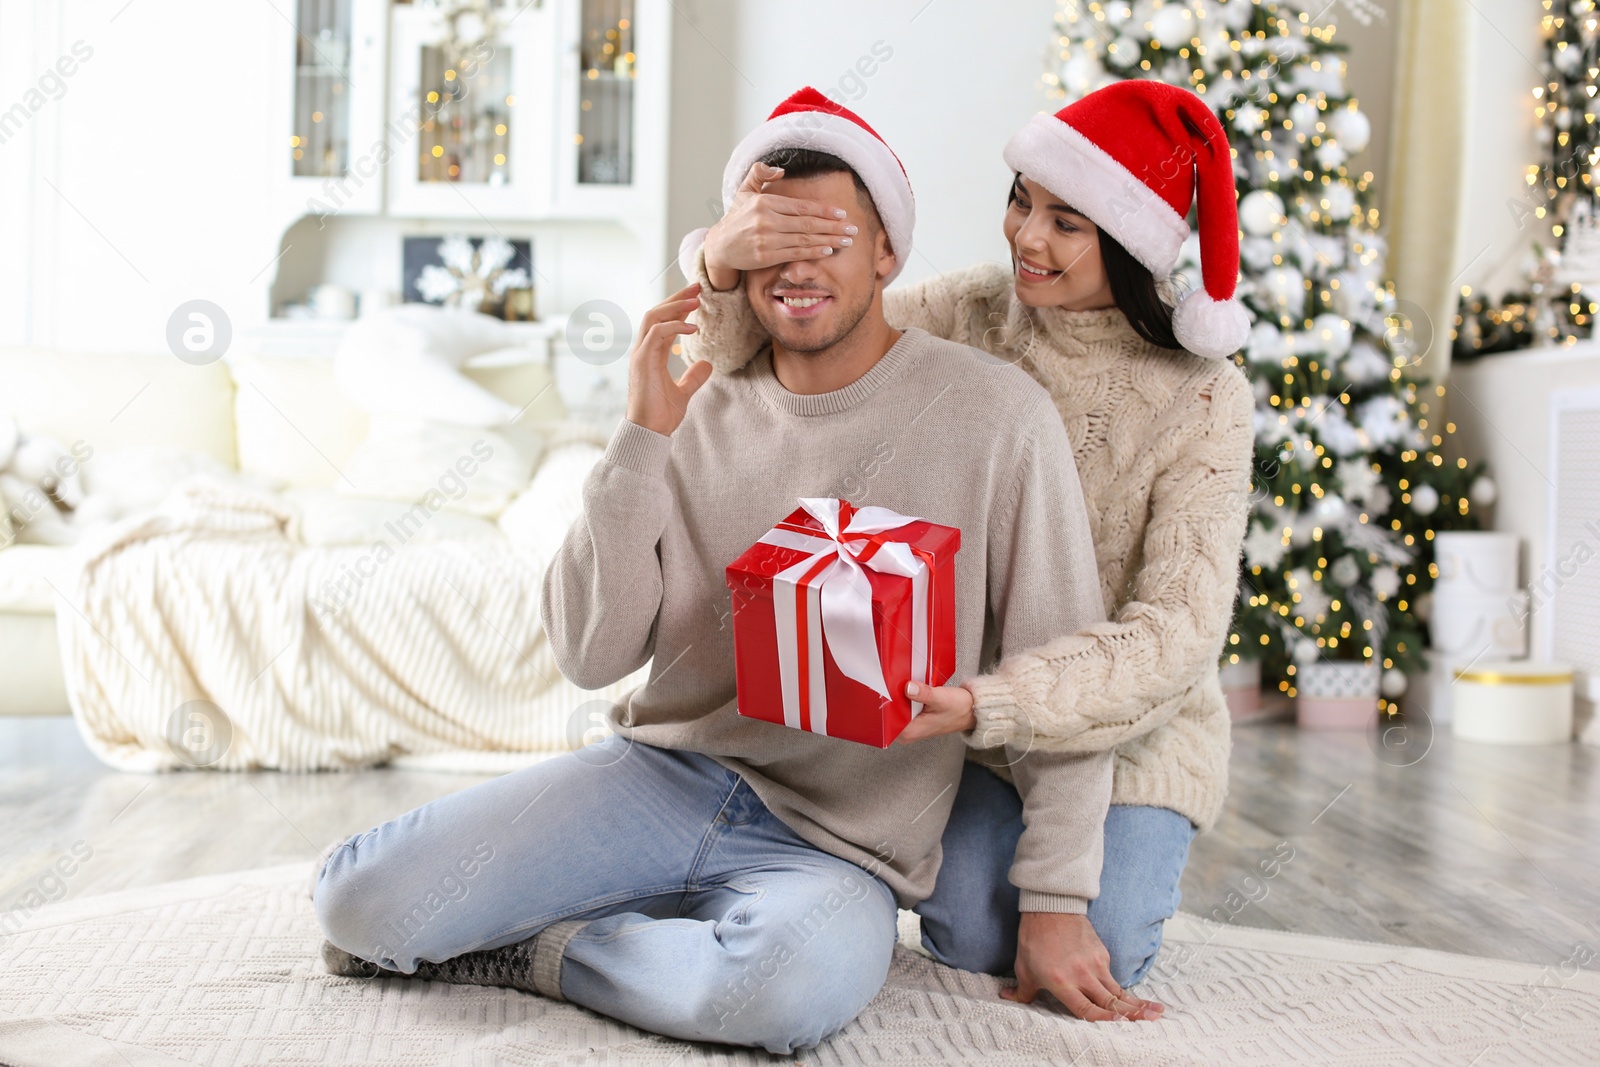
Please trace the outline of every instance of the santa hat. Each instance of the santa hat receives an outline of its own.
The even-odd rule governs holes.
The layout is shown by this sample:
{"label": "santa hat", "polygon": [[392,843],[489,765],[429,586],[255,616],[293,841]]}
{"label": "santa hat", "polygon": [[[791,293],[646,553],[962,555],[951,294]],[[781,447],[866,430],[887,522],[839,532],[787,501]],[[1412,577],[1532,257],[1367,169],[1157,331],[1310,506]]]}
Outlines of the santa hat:
{"label": "santa hat", "polygon": [[[903,164],[883,140],[861,117],[808,86],[799,90],[778,105],[766,121],[748,134],[735,148],[724,171],[722,189],[724,209],[731,207],[735,194],[755,162],[782,149],[809,149],[833,155],[844,161],[864,182],[886,231],[896,262],[884,282],[892,282],[908,261],[915,218],[914,198]],[[693,259],[705,237],[704,228],[688,234],[680,247],[680,265],[689,279],[695,277]]]}
{"label": "santa hat", "polygon": [[[1149,80],[1128,80],[1107,85],[1051,115],[1037,115],[1007,143],[1003,155],[1009,167],[1041,185],[1107,232],[1160,280],[1171,273],[1190,230],[1185,220],[1198,188],[1202,286],[1185,295],[1174,310],[1172,327],[1179,343],[1193,354],[1214,358],[1228,357],[1244,346],[1251,325],[1248,313],[1234,296],[1239,266],[1239,238],[1233,166],[1227,136],[1213,112],[1199,96],[1183,88]],[[1186,117],[1199,132],[1197,137],[1183,121]]]}

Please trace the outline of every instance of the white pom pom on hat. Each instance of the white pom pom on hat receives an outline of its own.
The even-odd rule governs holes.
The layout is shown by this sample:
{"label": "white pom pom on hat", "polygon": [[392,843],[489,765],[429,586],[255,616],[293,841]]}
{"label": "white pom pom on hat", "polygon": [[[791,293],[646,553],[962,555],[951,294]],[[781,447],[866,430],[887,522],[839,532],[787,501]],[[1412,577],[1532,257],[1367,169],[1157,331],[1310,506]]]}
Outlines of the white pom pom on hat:
{"label": "white pom pom on hat", "polygon": [[1186,216],[1197,195],[1202,285],[1184,296],[1173,311],[1173,328],[1177,341],[1196,356],[1221,359],[1240,351],[1249,335],[1251,317],[1235,295],[1239,269],[1239,235],[1233,165],[1228,139],[1214,113],[1196,93],[1164,83],[1140,79],[1106,85],[1051,115],[1037,115],[1007,143],[1003,154],[1008,167],[1039,183],[1096,224],[1161,280],[1172,273],[1189,232]]}

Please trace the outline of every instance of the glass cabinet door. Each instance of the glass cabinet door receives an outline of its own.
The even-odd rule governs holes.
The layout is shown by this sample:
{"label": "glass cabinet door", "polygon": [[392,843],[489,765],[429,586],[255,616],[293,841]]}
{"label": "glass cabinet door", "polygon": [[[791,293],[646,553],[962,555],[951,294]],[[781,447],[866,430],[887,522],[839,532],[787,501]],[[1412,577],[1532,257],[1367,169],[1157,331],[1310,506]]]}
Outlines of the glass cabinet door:
{"label": "glass cabinet door", "polygon": [[396,5],[392,13],[390,136],[393,158],[389,168],[389,212],[399,216],[531,218],[548,214],[552,173],[554,44],[551,30],[553,1],[512,3],[439,0],[433,4]]}
{"label": "glass cabinet door", "polygon": [[634,0],[581,0],[578,131],[575,140],[577,148],[577,183],[597,185],[627,185],[633,182],[633,110],[635,79],[634,24]]}
{"label": "glass cabinet door", "polygon": [[[293,81],[285,151],[288,177],[306,196],[344,211],[375,212],[381,208],[381,181],[374,181],[369,156],[381,153],[384,102],[387,94],[383,82],[388,0],[295,0],[292,46]],[[368,172],[358,178],[357,169]]]}
{"label": "glass cabinet door", "polygon": [[560,6],[562,43],[558,107],[559,136],[556,166],[555,213],[568,218],[653,218],[660,210],[660,191],[666,168],[665,135],[673,117],[668,113],[670,36],[674,9],[668,0],[547,0]]}
{"label": "glass cabinet door", "polygon": [[351,0],[298,0],[294,106],[294,132],[289,139],[295,177],[341,177],[348,168],[350,122],[348,69],[351,38]]}

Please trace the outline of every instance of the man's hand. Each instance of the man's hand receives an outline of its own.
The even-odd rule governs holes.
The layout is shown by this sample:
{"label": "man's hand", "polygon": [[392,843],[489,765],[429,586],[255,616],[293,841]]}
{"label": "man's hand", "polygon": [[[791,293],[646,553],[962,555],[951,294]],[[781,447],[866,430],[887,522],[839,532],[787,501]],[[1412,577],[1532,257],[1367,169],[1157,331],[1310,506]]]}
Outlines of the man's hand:
{"label": "man's hand", "polygon": [[1018,979],[1017,988],[1001,988],[1002,998],[1030,1004],[1041,989],[1049,992],[1076,1016],[1089,1021],[1130,1020],[1159,1020],[1165,1006],[1127,994],[1115,981],[1109,972],[1109,955],[1086,916],[1079,914],[1022,912],[1015,969]]}
{"label": "man's hand", "polygon": [[686,321],[686,316],[699,305],[699,286],[696,282],[645,313],[629,356],[629,380],[626,418],[631,422],[664,435],[671,435],[681,423],[689,400],[712,374],[711,363],[704,361],[692,362],[680,378],[674,380],[668,370],[668,361],[676,337],[696,332],[699,327]]}
{"label": "man's hand", "polygon": [[972,730],[976,724],[973,693],[961,686],[932,687],[909,681],[905,691],[908,698],[925,703],[923,707],[896,739],[895,743],[909,742],[952,733],[963,733]]}
{"label": "man's hand", "polygon": [[714,289],[725,292],[738,284],[741,271],[762,269],[793,261],[821,258],[852,244],[859,227],[846,221],[847,215],[845,208],[764,192],[766,184],[782,177],[784,171],[759,162],[753,164],[726,214],[708,231],[703,247],[707,273]]}

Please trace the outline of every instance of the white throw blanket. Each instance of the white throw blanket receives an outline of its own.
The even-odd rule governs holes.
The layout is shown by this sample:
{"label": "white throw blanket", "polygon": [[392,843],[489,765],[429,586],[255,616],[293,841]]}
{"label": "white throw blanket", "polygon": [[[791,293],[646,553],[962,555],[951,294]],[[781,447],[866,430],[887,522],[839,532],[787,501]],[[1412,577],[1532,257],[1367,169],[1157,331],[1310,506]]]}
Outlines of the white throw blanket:
{"label": "white throw blanket", "polygon": [[312,546],[301,543],[294,509],[274,495],[204,476],[186,480],[152,513],[119,522],[81,545],[80,570],[56,615],[69,699],[81,732],[96,755],[119,770],[150,771],[197,765],[223,769],[333,769],[393,762],[463,770],[501,771],[593,741],[604,706],[647,679],[648,666],[600,692],[581,691],[558,674],[540,623],[539,602],[545,566],[581,506],[581,480],[600,450],[577,444],[550,458],[529,493],[538,492],[539,528],[525,536],[407,544],[399,524],[384,545]]}

